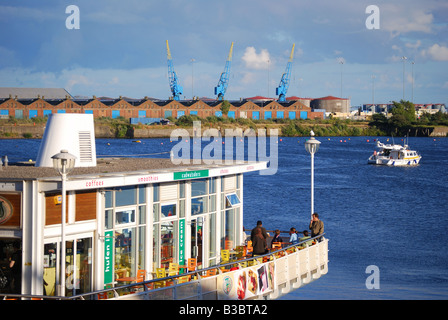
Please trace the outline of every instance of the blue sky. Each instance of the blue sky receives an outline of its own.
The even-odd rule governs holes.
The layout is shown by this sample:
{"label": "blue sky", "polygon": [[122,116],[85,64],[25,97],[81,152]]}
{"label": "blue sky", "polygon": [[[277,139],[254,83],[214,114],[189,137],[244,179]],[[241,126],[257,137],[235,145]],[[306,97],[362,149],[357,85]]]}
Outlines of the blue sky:
{"label": "blue sky", "polygon": [[[184,98],[189,99],[194,96],[215,98],[214,89],[224,68],[230,45],[234,41],[234,48],[230,80],[225,99],[237,99],[258,95],[275,97],[275,90],[285,69],[293,43],[295,50],[291,80],[288,95],[315,98],[329,95],[350,97],[354,106],[364,103],[386,103],[403,98],[403,65],[404,69],[404,98],[419,103],[448,103],[448,2],[444,0],[354,1],[342,0],[225,0],[159,0],[32,1],[12,1],[0,0],[0,87],[64,87],[73,95],[141,98],[146,96],[163,99],[170,97],[167,70],[166,39],[170,45],[174,66],[184,90]],[[68,5],[76,5],[80,11],[80,29],[66,29],[66,19],[71,15],[65,12]],[[379,8],[379,29],[368,29],[365,24],[371,13],[366,13],[366,8],[373,4]],[[408,57],[403,64],[402,56]]]}

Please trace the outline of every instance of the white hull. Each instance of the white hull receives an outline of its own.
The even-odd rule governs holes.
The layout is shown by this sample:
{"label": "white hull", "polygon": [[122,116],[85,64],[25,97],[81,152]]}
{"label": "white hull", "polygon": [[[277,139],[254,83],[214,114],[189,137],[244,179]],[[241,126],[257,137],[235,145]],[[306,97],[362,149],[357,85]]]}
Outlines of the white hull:
{"label": "white hull", "polygon": [[379,149],[379,151],[375,151],[368,159],[368,164],[382,165],[393,166],[415,166],[420,163],[421,157],[417,152],[413,150],[409,150],[407,145],[402,146],[394,144],[383,144],[379,141],[377,141],[377,146]]}
{"label": "white hull", "polygon": [[419,164],[421,159],[421,156],[416,157],[408,159],[395,159],[376,157],[376,158],[373,156],[369,158],[368,163],[369,164],[381,165],[394,166],[415,166]]}

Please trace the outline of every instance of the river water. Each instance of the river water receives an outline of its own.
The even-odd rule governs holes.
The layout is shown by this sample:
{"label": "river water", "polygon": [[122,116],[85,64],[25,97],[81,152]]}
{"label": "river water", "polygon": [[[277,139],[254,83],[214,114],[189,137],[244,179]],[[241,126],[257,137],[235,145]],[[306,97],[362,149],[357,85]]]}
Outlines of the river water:
{"label": "river water", "polygon": [[[317,137],[322,143],[315,157],[315,171],[314,208],[325,224],[326,237],[330,239],[329,250],[329,273],[318,280],[287,295],[283,299],[448,299],[448,239],[446,232],[448,225],[448,173],[448,138],[409,138],[410,149],[419,151],[422,156],[421,164],[416,167],[386,167],[367,165],[367,159],[373,151],[377,137]],[[266,228],[286,230],[293,226],[299,230],[307,229],[310,217],[310,156],[304,149],[305,138],[279,138],[274,148],[268,149],[273,157],[278,153],[278,170],[274,175],[246,174],[244,180],[244,226],[251,229],[260,218]],[[144,139],[138,144],[130,140],[108,139],[96,139],[97,155],[130,155],[162,153],[154,157],[167,157],[175,142],[168,139]],[[40,140],[8,140],[0,140],[0,155],[8,155],[9,161],[36,160]],[[377,269],[375,282],[380,288],[368,289],[367,283],[371,283],[371,272],[365,273],[369,265]],[[395,143],[403,143],[402,138],[395,138]],[[386,137],[378,137],[382,142],[386,142]]]}

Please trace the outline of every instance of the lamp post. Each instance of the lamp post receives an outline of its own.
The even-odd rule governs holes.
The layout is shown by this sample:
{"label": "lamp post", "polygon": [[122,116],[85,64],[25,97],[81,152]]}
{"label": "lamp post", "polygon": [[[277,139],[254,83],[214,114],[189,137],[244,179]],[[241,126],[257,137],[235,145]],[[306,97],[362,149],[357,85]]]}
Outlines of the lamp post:
{"label": "lamp post", "polygon": [[197,61],[193,58],[189,61],[191,61],[192,69],[192,100],[194,100],[194,62]]}
{"label": "lamp post", "polygon": [[311,218],[314,211],[314,155],[318,150],[321,142],[314,138],[314,133],[311,129],[310,135],[311,135],[310,139],[305,142],[305,148],[308,153],[310,153],[311,157]]}
{"label": "lamp post", "polygon": [[62,202],[61,235],[61,253],[60,262],[61,266],[60,275],[61,278],[60,283],[60,296],[65,296],[65,258],[66,252],[65,235],[66,213],[66,188],[65,184],[67,175],[74,168],[75,162],[76,157],[68,152],[67,150],[61,150],[61,152],[53,156],[52,155],[54,169],[59,172],[62,178],[62,182],[61,191]]}
{"label": "lamp post", "polygon": [[408,57],[404,56],[401,58],[403,62],[403,101],[405,98],[405,63],[407,59],[407,58]]}
{"label": "lamp post", "polygon": [[342,86],[343,72],[343,66],[345,61],[344,58],[340,57],[342,58],[339,58],[339,64],[341,64],[341,90],[340,97],[342,100],[342,92],[343,84]]}

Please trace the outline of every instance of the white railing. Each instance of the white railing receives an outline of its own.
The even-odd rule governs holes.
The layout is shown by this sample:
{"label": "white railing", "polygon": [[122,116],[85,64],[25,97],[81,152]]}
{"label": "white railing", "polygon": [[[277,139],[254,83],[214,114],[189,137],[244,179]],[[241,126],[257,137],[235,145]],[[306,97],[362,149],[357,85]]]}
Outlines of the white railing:
{"label": "white railing", "polygon": [[[275,251],[268,254],[243,260],[235,261],[210,268],[181,275],[182,276],[189,275],[193,279],[185,283],[177,283],[178,276],[156,279],[140,284],[125,286],[133,290],[128,295],[116,290],[124,290],[125,287],[115,288],[112,299],[141,300],[209,300],[266,299],[276,299],[317,279],[328,272],[328,239],[323,239],[318,243],[301,249],[302,243]],[[147,284],[164,281],[171,284],[164,287],[149,290]],[[219,268],[219,274],[207,277],[201,276],[207,269]],[[224,272],[220,269],[226,268],[236,269]],[[266,282],[259,283],[260,278]],[[251,282],[255,280],[256,284]]]}

